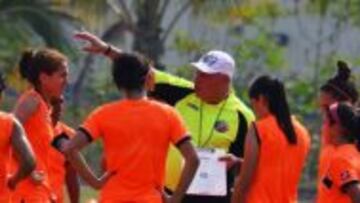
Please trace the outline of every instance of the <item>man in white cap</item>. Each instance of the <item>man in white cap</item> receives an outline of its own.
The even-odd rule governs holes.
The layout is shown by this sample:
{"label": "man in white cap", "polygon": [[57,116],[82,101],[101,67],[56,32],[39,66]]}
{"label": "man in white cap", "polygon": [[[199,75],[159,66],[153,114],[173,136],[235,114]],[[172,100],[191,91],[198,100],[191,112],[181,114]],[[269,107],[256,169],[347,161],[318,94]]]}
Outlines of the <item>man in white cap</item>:
{"label": "man in white cap", "polygon": [[[187,195],[183,201],[186,203],[198,202],[215,203],[225,203],[230,202],[231,189],[234,177],[235,166],[239,166],[243,155],[245,137],[249,124],[253,121],[254,116],[251,110],[239,99],[236,96],[232,89],[231,84],[235,69],[235,64],[234,60],[230,55],[223,51],[213,50],[201,57],[198,62],[191,63],[192,66],[196,68],[196,74],[193,82],[189,81],[155,69],[152,70],[153,80],[148,82],[149,96],[167,103],[175,107],[182,116],[191,135],[192,142],[197,148],[216,149],[221,149],[229,154],[220,159],[226,161],[228,170],[227,177],[227,192],[225,196],[213,196],[201,194]],[[76,38],[90,42],[83,49],[88,52],[102,54],[113,59],[117,57],[121,57],[122,51],[102,41],[102,40],[88,32],[80,32],[75,35]],[[180,178],[182,163],[181,156],[174,146],[169,153],[167,164],[167,171],[165,182],[167,192],[172,193],[176,187]]]}

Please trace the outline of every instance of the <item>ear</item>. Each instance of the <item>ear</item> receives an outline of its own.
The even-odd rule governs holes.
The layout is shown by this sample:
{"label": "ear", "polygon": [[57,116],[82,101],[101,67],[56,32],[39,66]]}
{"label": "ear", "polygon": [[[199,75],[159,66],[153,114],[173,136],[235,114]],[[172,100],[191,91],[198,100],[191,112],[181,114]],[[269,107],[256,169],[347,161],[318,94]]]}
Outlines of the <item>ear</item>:
{"label": "ear", "polygon": [[145,84],[145,89],[148,91],[153,91],[155,88],[155,72],[154,68],[151,68],[148,73],[146,77]]}
{"label": "ear", "polygon": [[48,75],[45,73],[40,73],[39,76],[39,80],[40,84],[44,84],[48,82],[49,80],[49,75]]}

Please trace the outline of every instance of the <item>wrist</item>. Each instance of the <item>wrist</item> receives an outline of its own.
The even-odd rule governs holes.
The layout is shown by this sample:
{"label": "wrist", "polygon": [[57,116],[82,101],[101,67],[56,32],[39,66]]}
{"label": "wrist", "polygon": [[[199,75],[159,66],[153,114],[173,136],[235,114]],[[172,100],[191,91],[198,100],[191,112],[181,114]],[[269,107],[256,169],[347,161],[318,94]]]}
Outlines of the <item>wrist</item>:
{"label": "wrist", "polygon": [[106,44],[106,48],[103,52],[104,55],[107,56],[111,53],[113,48],[112,47],[110,44]]}

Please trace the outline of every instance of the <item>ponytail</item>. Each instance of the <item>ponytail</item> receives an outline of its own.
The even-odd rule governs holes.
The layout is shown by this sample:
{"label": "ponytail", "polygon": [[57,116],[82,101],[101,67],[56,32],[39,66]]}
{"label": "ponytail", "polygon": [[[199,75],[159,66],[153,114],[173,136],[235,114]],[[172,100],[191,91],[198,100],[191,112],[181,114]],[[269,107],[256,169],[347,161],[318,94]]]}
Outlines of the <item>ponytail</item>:
{"label": "ponytail", "polygon": [[283,132],[289,144],[297,144],[297,139],[293,124],[291,119],[291,115],[286,97],[285,90],[283,83],[277,79],[270,78],[269,76],[261,76],[256,79],[253,83],[250,88],[249,93],[250,98],[257,98],[261,95],[267,99],[269,111],[274,115],[280,128]]}
{"label": "ponytail", "polygon": [[0,73],[0,95],[6,88],[6,86],[4,77],[2,73]]}
{"label": "ponytail", "polygon": [[36,53],[35,51],[31,49],[26,49],[28,50],[23,51],[19,64],[19,71],[22,78],[27,80],[31,83],[35,83],[36,79],[37,71],[36,67],[33,67],[33,60],[35,57]]}

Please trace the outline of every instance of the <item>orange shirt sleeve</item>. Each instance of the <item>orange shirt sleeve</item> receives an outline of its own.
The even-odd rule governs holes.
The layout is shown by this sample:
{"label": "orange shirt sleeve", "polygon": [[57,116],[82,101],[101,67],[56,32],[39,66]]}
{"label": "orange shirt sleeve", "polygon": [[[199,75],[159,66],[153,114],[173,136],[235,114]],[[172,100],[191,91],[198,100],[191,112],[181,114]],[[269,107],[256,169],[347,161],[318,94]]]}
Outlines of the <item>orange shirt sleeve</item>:
{"label": "orange shirt sleeve", "polygon": [[350,161],[344,159],[338,158],[337,158],[332,161],[330,169],[329,167],[329,172],[328,174],[330,178],[333,182],[336,187],[341,189],[347,184],[353,182],[359,182],[359,177],[356,171],[354,166],[352,165]]}
{"label": "orange shirt sleeve", "polygon": [[169,119],[170,135],[170,139],[172,143],[178,146],[184,141],[189,139],[190,137],[187,132],[184,121],[176,110],[172,108],[169,108],[168,113],[169,111]]}
{"label": "orange shirt sleeve", "polygon": [[102,117],[101,109],[97,109],[91,113],[87,118],[80,128],[89,138],[91,140],[93,140],[99,138],[102,134],[101,128],[100,125],[102,120],[105,120]]}

